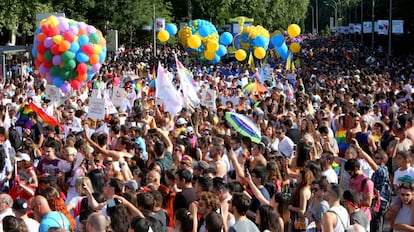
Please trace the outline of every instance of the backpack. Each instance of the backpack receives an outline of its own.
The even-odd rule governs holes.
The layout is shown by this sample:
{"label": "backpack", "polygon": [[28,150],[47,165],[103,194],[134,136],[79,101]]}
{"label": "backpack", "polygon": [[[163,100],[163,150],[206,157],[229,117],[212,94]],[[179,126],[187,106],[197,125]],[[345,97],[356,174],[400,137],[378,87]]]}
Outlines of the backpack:
{"label": "backpack", "polygon": [[[387,210],[391,203],[391,199],[392,195],[391,196],[392,188],[389,180],[389,176],[387,174],[387,170],[385,170],[385,180],[380,180],[376,181],[376,178],[380,178],[375,174],[378,174],[379,169],[372,175],[373,179],[371,180],[374,184],[374,192],[375,198],[372,199],[371,205],[370,207],[373,212],[378,212],[382,211],[383,212]],[[363,190],[369,178],[367,176],[361,183],[361,188],[363,192]],[[379,181],[382,185],[380,187],[378,183]]]}
{"label": "backpack", "polygon": [[10,126],[8,132],[9,136],[9,140],[12,146],[16,151],[22,148],[23,143],[22,139],[20,135],[17,131],[14,126]]}

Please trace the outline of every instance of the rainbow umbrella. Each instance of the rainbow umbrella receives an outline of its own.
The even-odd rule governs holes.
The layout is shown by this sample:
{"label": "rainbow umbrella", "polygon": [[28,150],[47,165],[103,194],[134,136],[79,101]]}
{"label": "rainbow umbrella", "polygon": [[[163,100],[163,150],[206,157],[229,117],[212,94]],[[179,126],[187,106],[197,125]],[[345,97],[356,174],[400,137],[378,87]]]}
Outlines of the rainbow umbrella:
{"label": "rainbow umbrella", "polygon": [[252,142],[259,143],[261,143],[261,133],[259,129],[255,123],[244,115],[232,112],[226,112],[225,114],[225,118],[229,125],[235,130],[242,135],[250,138]]}
{"label": "rainbow umbrella", "polygon": [[250,83],[244,86],[243,89],[246,90],[250,92],[263,93],[268,91],[268,89],[262,84],[258,82],[252,82],[254,83]]}

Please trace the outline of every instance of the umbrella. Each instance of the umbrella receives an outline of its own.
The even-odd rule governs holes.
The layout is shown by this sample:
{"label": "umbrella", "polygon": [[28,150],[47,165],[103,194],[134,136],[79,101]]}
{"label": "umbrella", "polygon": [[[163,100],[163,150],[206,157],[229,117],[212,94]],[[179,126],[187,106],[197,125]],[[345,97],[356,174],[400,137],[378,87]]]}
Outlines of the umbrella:
{"label": "umbrella", "polygon": [[243,89],[248,91],[250,92],[263,93],[268,91],[268,90],[265,86],[260,83],[256,82],[252,83],[250,83],[244,86]]}
{"label": "umbrella", "polygon": [[239,133],[244,136],[245,136],[249,137],[252,141],[256,143],[260,143],[261,141],[261,133],[259,129],[255,123],[251,120],[245,116],[237,113],[230,112],[226,112],[225,117],[225,118],[229,125]]}

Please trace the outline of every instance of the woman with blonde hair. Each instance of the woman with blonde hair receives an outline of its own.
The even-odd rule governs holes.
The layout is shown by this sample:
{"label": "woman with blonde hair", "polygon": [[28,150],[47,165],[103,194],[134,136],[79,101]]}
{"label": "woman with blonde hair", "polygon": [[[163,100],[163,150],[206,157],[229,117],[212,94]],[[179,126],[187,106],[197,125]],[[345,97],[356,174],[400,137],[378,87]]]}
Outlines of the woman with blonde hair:
{"label": "woman with blonde hair", "polygon": [[80,203],[82,200],[86,195],[86,193],[84,189],[84,185],[91,189],[93,189],[92,183],[89,177],[84,176],[77,178],[74,188],[76,190],[76,194],[70,201],[66,203],[67,210],[70,212],[73,210],[73,211],[72,215],[76,218],[79,214],[80,208]]}

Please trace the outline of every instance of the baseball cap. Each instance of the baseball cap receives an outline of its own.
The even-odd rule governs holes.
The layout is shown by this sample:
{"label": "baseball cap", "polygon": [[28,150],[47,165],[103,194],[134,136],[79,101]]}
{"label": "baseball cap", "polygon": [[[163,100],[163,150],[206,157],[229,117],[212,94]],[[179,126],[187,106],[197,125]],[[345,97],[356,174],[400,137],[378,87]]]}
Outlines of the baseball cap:
{"label": "baseball cap", "polygon": [[27,200],[22,198],[16,199],[13,204],[12,209],[20,213],[24,214],[30,210],[30,208],[29,208]]}
{"label": "baseball cap", "polygon": [[186,128],[186,133],[189,134],[194,134],[194,128],[190,126]]}
{"label": "baseball cap", "polygon": [[30,156],[26,153],[21,153],[17,156],[16,157],[16,161],[24,161],[22,160],[27,161],[31,161],[31,160]]}
{"label": "baseball cap", "polygon": [[178,125],[183,125],[187,124],[187,121],[183,118],[178,118],[177,122],[175,123]]}
{"label": "baseball cap", "polygon": [[137,191],[139,188],[138,183],[134,180],[130,180],[124,183],[125,187],[127,187],[131,190],[133,191]]}

